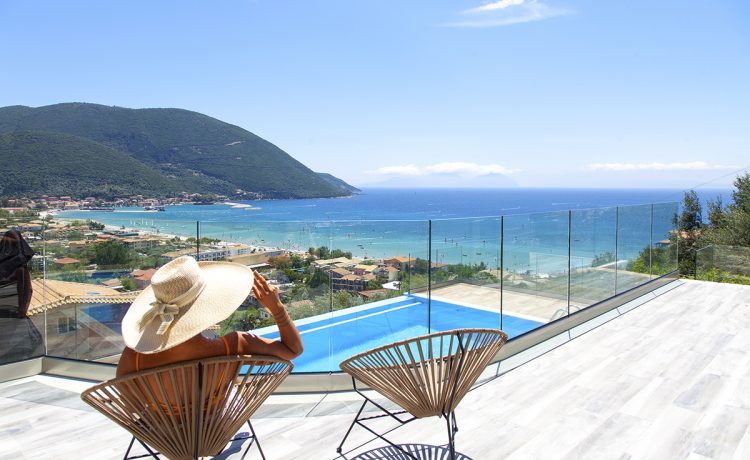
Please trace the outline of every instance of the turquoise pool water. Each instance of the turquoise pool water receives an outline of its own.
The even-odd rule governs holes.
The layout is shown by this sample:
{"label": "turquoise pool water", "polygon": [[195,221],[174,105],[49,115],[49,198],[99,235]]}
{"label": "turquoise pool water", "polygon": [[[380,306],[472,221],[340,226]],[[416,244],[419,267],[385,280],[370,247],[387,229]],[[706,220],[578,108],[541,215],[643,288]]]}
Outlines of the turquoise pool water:
{"label": "turquoise pool water", "polygon": [[[429,318],[430,326],[428,330],[428,310],[427,299],[418,296],[406,295],[398,298],[297,321],[297,326],[302,337],[305,349],[304,353],[294,361],[294,373],[339,371],[339,363],[349,357],[366,350],[396,341],[430,333],[460,328],[499,328],[501,315],[498,313],[432,299]],[[538,322],[503,314],[503,329],[511,338],[543,325]],[[256,330],[261,336],[274,339],[279,337],[278,331]]]}

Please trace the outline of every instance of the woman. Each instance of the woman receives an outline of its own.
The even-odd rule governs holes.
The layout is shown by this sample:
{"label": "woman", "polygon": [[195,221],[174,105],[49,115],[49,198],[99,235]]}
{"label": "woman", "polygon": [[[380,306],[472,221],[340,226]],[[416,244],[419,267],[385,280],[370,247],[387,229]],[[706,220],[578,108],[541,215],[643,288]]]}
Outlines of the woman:
{"label": "woman", "polygon": [[[150,286],[145,289],[132,304],[122,321],[122,332],[126,347],[118,363],[117,376],[179,362],[216,356],[254,354],[269,355],[290,360],[300,355],[303,350],[302,340],[279,297],[277,288],[269,285],[261,275],[239,264],[223,262],[196,262],[192,257],[183,256],[163,266],[153,275]],[[274,317],[280,332],[280,340],[269,340],[244,332],[234,332],[213,340],[200,333],[227,318],[245,299],[251,291],[257,299]]]}
{"label": "woman", "polygon": [[0,364],[18,361],[42,355],[44,351],[43,342],[41,335],[27,315],[32,296],[32,288],[30,276],[27,265],[35,253],[17,230],[8,230],[0,241],[0,338]]}
{"label": "woman", "polygon": [[33,251],[24,239],[18,230],[9,230],[4,235],[0,243],[0,300],[0,317],[26,318],[32,294],[31,281],[27,265],[34,255]]}

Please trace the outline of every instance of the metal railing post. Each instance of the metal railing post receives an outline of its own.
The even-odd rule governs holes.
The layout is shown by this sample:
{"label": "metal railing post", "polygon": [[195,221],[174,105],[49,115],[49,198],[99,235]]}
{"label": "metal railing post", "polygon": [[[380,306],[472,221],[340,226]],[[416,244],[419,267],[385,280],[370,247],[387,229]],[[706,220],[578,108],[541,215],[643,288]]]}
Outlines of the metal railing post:
{"label": "metal railing post", "polygon": [[570,316],[571,294],[571,230],[572,210],[568,209],[568,221],[567,244],[567,269],[568,273],[567,280],[567,315]]}
{"label": "metal railing post", "polygon": [[618,289],[618,277],[619,255],[619,206],[617,206],[615,216],[615,275],[614,277],[615,281],[614,294],[617,295]]}
{"label": "metal railing post", "polygon": [[432,282],[432,220],[428,220],[428,308],[427,310],[428,314],[427,323],[428,329],[428,333],[431,333],[431,304]]}
{"label": "metal railing post", "polygon": [[649,252],[649,279],[653,278],[653,230],[654,210],[654,206],[652,202],[650,212],[650,229]]}
{"label": "metal railing post", "polygon": [[196,260],[200,261],[200,221],[196,221]]}
{"label": "metal railing post", "polygon": [[501,216],[500,219],[500,279],[500,328],[502,331],[503,323],[503,301],[504,279],[504,216]]}

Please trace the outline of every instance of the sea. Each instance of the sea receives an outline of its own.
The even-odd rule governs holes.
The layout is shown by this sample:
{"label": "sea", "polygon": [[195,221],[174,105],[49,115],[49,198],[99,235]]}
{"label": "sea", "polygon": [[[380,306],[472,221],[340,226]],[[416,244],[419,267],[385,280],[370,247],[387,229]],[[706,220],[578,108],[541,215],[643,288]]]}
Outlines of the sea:
{"label": "sea", "polygon": [[[91,219],[111,226],[165,234],[208,237],[258,246],[296,251],[322,246],[349,251],[355,256],[365,258],[387,258],[395,256],[430,259],[434,263],[483,263],[489,267],[511,267],[516,270],[549,274],[566,269],[569,252],[573,265],[589,266],[595,258],[605,256],[625,260],[633,259],[646,247],[666,244],[684,191],[671,189],[381,189],[371,188],[351,197],[318,199],[242,201],[229,204],[167,206],[164,212],[145,211],[141,208],[118,208],[114,212],[80,211],[61,212],[58,217],[69,219]],[[701,189],[698,194],[703,201],[721,196],[725,203],[729,201],[730,189]]]}

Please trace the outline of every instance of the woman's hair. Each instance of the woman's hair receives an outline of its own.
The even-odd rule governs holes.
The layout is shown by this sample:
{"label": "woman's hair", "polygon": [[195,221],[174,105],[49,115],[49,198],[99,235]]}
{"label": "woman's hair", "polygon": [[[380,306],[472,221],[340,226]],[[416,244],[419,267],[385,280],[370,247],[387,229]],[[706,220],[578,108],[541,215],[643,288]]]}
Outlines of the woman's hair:
{"label": "woman's hair", "polygon": [[12,229],[6,232],[0,241],[0,279],[9,279],[19,267],[25,267],[34,255],[34,252],[18,230]]}

